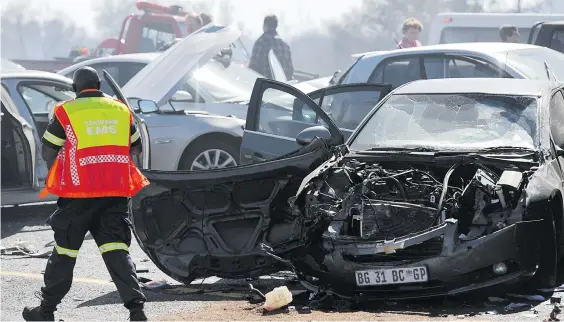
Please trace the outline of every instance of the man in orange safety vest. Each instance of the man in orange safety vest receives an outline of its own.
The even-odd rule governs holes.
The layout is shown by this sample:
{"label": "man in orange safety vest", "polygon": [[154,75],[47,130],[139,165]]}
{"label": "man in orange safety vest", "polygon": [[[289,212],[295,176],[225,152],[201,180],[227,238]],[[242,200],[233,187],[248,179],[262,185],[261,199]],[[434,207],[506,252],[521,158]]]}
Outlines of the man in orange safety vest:
{"label": "man in orange safety vest", "polygon": [[58,196],[57,209],[47,221],[54,231],[55,246],[47,264],[44,275],[45,286],[41,288],[41,305],[33,308],[25,307],[22,314],[26,321],[53,321],[56,307],[71,288],[73,271],[80,248],[88,230],[94,239],[125,306],[130,312],[130,321],[145,321],[144,304],[146,299],[140,289],[134,265],[129,254],[131,239],[130,222],[128,218],[129,199],[149,183],[132,161],[131,155],[139,155],[142,151],[140,136],[128,107],[123,103],[105,95],[100,90],[100,77],[92,67],[82,67],[75,72],[73,78],[73,88],[77,94],[76,99],[65,102],[55,107],[54,114],[42,138],[42,156],[50,168],[42,194],[51,193]]}

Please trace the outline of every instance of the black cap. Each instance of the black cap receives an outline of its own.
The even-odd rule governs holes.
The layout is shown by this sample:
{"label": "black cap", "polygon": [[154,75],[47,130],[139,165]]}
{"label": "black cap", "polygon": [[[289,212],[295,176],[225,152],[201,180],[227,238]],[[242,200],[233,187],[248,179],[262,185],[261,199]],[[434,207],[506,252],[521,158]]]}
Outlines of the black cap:
{"label": "black cap", "polygon": [[73,88],[75,92],[79,92],[88,89],[100,89],[100,78],[96,70],[89,66],[85,66],[80,68],[74,72],[73,79]]}

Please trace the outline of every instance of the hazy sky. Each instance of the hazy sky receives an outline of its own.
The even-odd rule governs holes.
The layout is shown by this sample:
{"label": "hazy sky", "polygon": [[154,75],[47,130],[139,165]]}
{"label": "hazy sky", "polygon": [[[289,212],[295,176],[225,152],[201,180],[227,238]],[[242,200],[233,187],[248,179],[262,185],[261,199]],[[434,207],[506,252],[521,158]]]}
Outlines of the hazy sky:
{"label": "hazy sky", "polygon": [[[235,21],[244,20],[246,29],[255,34],[260,34],[264,15],[272,13],[277,14],[281,21],[281,32],[283,36],[291,36],[300,33],[305,30],[319,27],[322,21],[329,19],[336,19],[344,12],[352,7],[360,5],[363,0],[206,0],[217,5],[222,1],[230,1],[234,5],[233,17]],[[93,15],[91,11],[92,5],[97,0],[29,0],[34,8],[44,16],[52,15],[56,12],[63,12],[91,32],[95,31],[93,24]],[[181,1],[169,0],[152,0],[155,2],[168,5],[177,4]],[[501,0],[509,7],[516,7],[518,0]],[[553,8],[560,12],[564,10],[564,4],[564,0],[551,0],[554,4],[558,3],[562,8]],[[19,0],[0,0],[0,6],[9,3],[18,3]],[[541,0],[522,0],[522,6],[532,3],[537,3]],[[211,12],[217,19],[219,14]],[[475,0],[488,2],[491,0]],[[184,0],[183,3],[189,2]]]}
{"label": "hazy sky", "polygon": [[[285,24],[296,25],[295,29],[284,31],[291,34],[297,33],[301,30],[312,28],[316,28],[322,20],[334,18],[340,16],[342,12],[354,6],[358,6],[363,0],[250,0],[230,0],[231,3],[235,3],[233,15],[235,20],[240,20],[244,19],[245,24],[248,28],[261,30],[263,16],[270,13],[276,13],[281,19],[283,15]],[[95,0],[30,0],[33,7],[38,9],[45,15],[51,15],[57,11],[61,11],[69,15],[69,17],[88,29],[94,31],[92,23],[93,15],[90,9]],[[155,2],[168,5],[173,4],[178,4],[179,2],[172,0],[156,0]],[[19,0],[1,0],[0,3],[14,3]],[[227,0],[207,0],[218,5],[218,2]],[[256,20],[256,26],[251,23]]]}

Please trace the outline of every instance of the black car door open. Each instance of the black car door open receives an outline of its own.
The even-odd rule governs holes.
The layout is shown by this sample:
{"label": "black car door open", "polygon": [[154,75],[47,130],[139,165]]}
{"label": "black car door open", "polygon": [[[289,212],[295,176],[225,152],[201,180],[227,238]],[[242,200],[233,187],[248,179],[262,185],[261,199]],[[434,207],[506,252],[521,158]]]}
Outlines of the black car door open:
{"label": "black car door open", "polygon": [[331,134],[333,144],[340,144],[349,137],[362,120],[377,104],[383,98],[391,91],[391,86],[386,84],[355,84],[339,85],[314,91],[307,95],[290,85],[271,80],[259,79],[256,83],[249,105],[246,124],[242,142],[240,162],[244,164],[262,162],[283,156],[298,150],[301,146],[295,141],[298,134],[305,129],[317,126],[325,126]]}
{"label": "black car door open", "polygon": [[293,251],[304,245],[303,216],[288,205],[288,200],[296,194],[304,178],[333,155],[322,140],[316,140],[293,155],[268,162],[204,171],[171,171],[141,170],[151,183],[132,199],[132,217],[137,239],[142,248],[160,270],[178,281],[189,283],[195,279],[210,276],[226,278],[238,278],[255,277],[275,272],[285,268],[279,261],[264,252],[262,245],[266,245],[280,255]]}

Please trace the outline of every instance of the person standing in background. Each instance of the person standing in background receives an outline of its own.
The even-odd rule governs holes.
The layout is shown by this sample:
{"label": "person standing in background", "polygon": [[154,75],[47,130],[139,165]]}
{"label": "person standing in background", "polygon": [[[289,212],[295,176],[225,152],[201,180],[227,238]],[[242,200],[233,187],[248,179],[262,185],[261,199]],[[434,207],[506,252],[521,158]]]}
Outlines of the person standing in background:
{"label": "person standing in background", "polygon": [[200,13],[199,18],[200,16],[200,21],[201,21],[203,26],[204,26],[212,22],[212,16],[208,14],[204,13]]}
{"label": "person standing in background", "polygon": [[194,12],[188,12],[185,17],[186,29],[188,35],[203,27],[203,23],[200,15]]}
{"label": "person standing in background", "polygon": [[290,47],[279,36],[277,32],[278,22],[278,18],[274,15],[269,15],[264,18],[263,27],[263,34],[258,38],[253,46],[249,67],[267,78],[273,78],[269,62],[268,55],[271,48],[280,62],[288,79],[292,79],[294,71]]}
{"label": "person standing in background", "polygon": [[510,25],[506,25],[501,27],[499,32],[500,36],[501,42],[510,43],[519,43],[520,34],[518,29],[516,26]]}
{"label": "person standing in background", "polygon": [[403,48],[409,48],[422,46],[419,40],[420,35],[423,30],[423,24],[417,19],[412,17],[405,20],[402,27],[402,32],[404,36],[400,43],[398,44],[398,48],[402,49]]}

